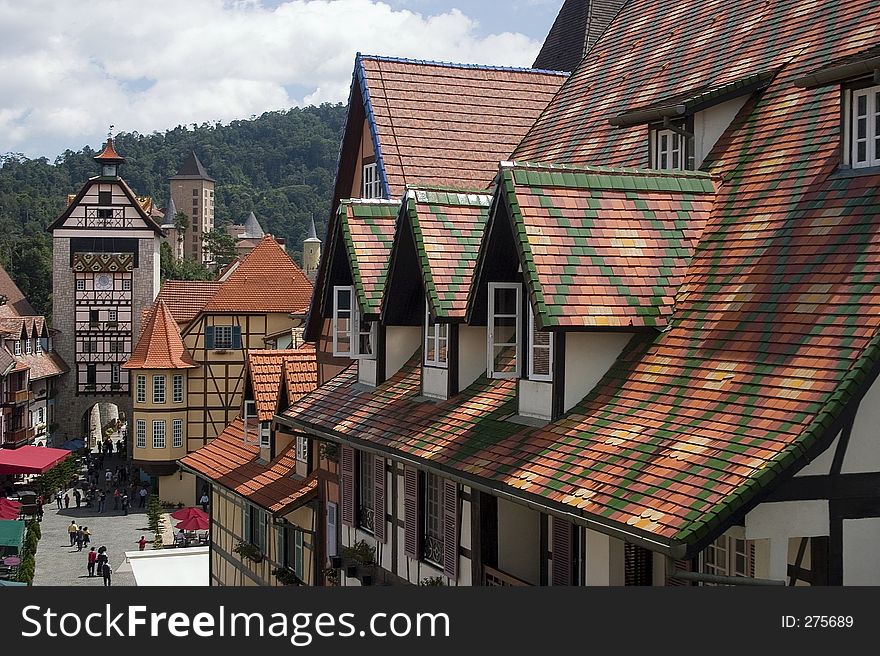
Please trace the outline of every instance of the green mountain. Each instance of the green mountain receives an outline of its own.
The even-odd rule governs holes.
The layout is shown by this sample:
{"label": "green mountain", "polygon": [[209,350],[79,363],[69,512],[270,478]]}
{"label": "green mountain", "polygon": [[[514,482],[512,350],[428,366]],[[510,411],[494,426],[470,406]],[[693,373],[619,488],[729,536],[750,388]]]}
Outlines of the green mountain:
{"label": "green mountain", "polygon": [[[310,218],[314,217],[320,235],[325,222],[331,197],[339,148],[345,120],[345,105],[325,105],[270,112],[248,120],[177,127],[159,134],[121,133],[113,137],[116,148],[127,160],[120,173],[138,195],[151,196],[163,208],[169,196],[168,178],[175,174],[187,153],[194,151],[215,181],[215,222],[218,227],[242,221],[252,210],[267,233],[286,238],[290,255],[299,261],[302,240],[306,237]],[[68,194],[76,193],[88,178],[98,173],[93,157],[104,144],[95,144],[76,152],[67,150],[50,163],[47,158],[29,159],[20,154],[0,155],[0,261],[38,311],[51,315],[51,238],[44,228],[64,210]]]}

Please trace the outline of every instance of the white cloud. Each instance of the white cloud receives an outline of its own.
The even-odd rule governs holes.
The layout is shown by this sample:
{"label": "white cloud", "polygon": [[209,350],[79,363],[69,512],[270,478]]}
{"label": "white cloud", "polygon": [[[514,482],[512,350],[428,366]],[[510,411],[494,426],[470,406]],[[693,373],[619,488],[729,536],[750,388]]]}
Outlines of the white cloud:
{"label": "white cloud", "polygon": [[[518,66],[530,66],[540,44],[519,33],[481,34],[476,21],[455,8],[432,16],[370,0],[294,0],[264,4],[258,1],[188,0],[91,0],[88,4],[47,0],[0,0],[0,153],[19,150],[29,156],[53,156],[66,148],[76,149],[87,143],[97,148],[110,123],[118,130],[147,133],[184,124],[231,120],[302,104],[347,101],[355,52],[438,60]],[[286,88],[306,89],[302,97],[291,97]]]}

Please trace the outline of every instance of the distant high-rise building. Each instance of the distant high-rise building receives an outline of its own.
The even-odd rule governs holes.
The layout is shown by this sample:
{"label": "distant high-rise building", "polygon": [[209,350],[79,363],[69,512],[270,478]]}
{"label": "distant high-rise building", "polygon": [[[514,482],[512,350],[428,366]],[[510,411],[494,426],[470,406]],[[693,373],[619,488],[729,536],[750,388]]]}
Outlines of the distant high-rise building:
{"label": "distant high-rise building", "polygon": [[[176,175],[170,178],[171,198],[177,211],[185,213],[189,218],[190,223],[184,235],[183,244],[183,258],[205,262],[211,261],[211,254],[205,251],[205,235],[214,229],[214,198],[215,180],[210,177],[193,151],[184,161]],[[168,219],[173,223],[173,216]]]}

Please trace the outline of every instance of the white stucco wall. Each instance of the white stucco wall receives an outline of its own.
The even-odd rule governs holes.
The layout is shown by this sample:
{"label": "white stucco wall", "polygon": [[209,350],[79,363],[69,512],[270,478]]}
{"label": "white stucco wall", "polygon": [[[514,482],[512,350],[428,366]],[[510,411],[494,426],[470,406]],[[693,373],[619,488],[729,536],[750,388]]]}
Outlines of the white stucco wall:
{"label": "white stucco wall", "polygon": [[620,333],[572,332],[565,335],[565,379],[564,410],[567,411],[588,394],[607,371],[632,336],[628,333]]}
{"label": "white stucco wall", "polygon": [[843,585],[880,585],[880,553],[877,548],[880,543],[880,518],[865,518],[843,520]]}
{"label": "white stucco wall", "polygon": [[795,477],[802,476],[829,475],[831,466],[840,436],[839,433],[830,446],[811,462],[800,470],[795,473]]}
{"label": "white stucco wall", "polygon": [[586,543],[585,584],[591,586],[620,586],[624,584],[624,544],[621,540],[593,531],[585,529]]}
{"label": "white stucco wall", "polygon": [[749,96],[744,96],[720,104],[703,111],[697,112],[694,116],[694,146],[695,168],[699,168],[706,156],[730,124],[738,112],[747,101]]}
{"label": "white stucco wall", "polygon": [[420,345],[421,339],[421,328],[417,326],[386,326],[386,353],[386,380],[398,372],[402,365],[406,363]]}
{"label": "white stucco wall", "polygon": [[358,358],[358,382],[372,386],[376,386],[376,378],[377,364],[375,359],[363,358]]}
{"label": "white stucco wall", "polygon": [[467,387],[486,371],[487,355],[486,330],[485,326],[475,326],[459,325],[459,390],[463,390]]}
{"label": "white stucco wall", "polygon": [[773,538],[777,536],[798,537],[825,536],[829,534],[829,503],[824,500],[791,501],[760,504],[745,516],[745,539]]}
{"label": "white stucco wall", "polygon": [[524,506],[499,498],[498,503],[498,569],[534,585],[540,585],[540,517],[539,513]]}
{"label": "white stucco wall", "polygon": [[444,368],[424,366],[422,370],[423,374],[423,381],[422,391],[423,395],[435,398],[443,399],[447,399],[447,393],[448,369]]}
{"label": "white stucco wall", "polygon": [[842,473],[859,473],[880,471],[880,425],[880,385],[876,379],[859,405],[843,462]]}
{"label": "white stucco wall", "polygon": [[520,379],[518,393],[518,413],[521,415],[549,420],[551,416],[552,406],[552,382],[533,381],[525,379]]}

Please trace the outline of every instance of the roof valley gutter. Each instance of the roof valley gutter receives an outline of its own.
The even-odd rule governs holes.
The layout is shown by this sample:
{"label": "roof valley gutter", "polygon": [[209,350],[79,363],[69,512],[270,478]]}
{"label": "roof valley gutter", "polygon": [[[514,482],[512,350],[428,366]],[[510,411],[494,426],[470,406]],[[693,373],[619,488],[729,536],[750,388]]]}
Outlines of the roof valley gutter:
{"label": "roof valley gutter", "polygon": [[341,437],[316,428],[304,422],[298,422],[282,415],[275,415],[274,420],[283,425],[308,432],[320,438],[385,457],[389,457],[399,462],[432,472],[460,483],[494,495],[520,505],[524,505],[538,512],[549,513],[562,517],[573,523],[640,546],[676,559],[685,558],[687,546],[681,543],[667,543],[652,539],[642,535],[624,530],[618,527],[527,499],[481,481],[475,477],[466,476],[457,471],[434,465],[428,462],[411,458],[394,451],[357,439]]}

